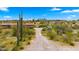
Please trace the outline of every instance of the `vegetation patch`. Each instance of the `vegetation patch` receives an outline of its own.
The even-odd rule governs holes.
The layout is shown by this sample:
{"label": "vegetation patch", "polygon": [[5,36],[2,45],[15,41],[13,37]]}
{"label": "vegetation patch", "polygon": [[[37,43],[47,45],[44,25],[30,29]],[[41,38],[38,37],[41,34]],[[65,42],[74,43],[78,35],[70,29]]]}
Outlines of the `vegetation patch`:
{"label": "vegetation patch", "polygon": [[[46,36],[51,40],[62,42],[70,45],[71,46],[75,46],[75,42],[78,42],[79,40],[79,28],[76,28],[79,26],[75,27],[77,26],[72,26],[73,24],[73,22],[68,21],[70,22],[62,21],[64,22],[60,21],[63,23],[58,24],[53,24],[46,26],[48,27],[43,27],[42,32],[43,35]],[[53,22],[55,23],[55,21]],[[58,21],[58,23],[59,23],[59,22]],[[49,24],[50,24],[50,23],[49,22]],[[66,23],[66,24],[65,25],[65,23]],[[67,23],[68,23],[68,24],[67,25]]]}

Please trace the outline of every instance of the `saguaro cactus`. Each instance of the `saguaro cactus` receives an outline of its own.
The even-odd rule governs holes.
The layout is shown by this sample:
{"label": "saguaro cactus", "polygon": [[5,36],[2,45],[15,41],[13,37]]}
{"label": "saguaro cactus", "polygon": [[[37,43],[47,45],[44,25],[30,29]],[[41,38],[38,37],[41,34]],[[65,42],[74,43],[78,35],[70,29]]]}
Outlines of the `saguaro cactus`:
{"label": "saguaro cactus", "polygon": [[22,21],[23,23],[22,13],[20,13],[19,16],[19,20],[17,22],[17,46],[18,46],[20,41],[22,41],[23,31],[23,25]]}
{"label": "saguaro cactus", "polygon": [[19,22],[17,20],[17,46],[19,46],[20,35],[19,37],[20,34],[19,31]]}
{"label": "saguaro cactus", "polygon": [[23,22],[22,11],[19,16],[19,29],[20,33],[19,31],[20,35],[20,41],[22,41],[23,31]]}
{"label": "saguaro cactus", "polygon": [[16,46],[11,50],[17,50],[17,46],[21,45],[20,44],[20,41],[22,41],[23,31],[23,23],[22,12],[19,14],[19,20],[17,20],[17,37]]}

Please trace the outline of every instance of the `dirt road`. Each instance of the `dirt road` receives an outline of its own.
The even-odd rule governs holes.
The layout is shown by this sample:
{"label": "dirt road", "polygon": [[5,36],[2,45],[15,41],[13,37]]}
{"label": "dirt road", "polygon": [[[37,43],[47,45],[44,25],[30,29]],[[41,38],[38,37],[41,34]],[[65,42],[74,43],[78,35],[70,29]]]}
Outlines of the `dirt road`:
{"label": "dirt road", "polygon": [[47,37],[42,36],[41,32],[42,28],[35,28],[36,33],[36,37],[35,38],[31,43],[26,49],[23,50],[28,51],[45,51],[58,50],[57,46],[51,43],[54,43],[50,41],[46,38]]}

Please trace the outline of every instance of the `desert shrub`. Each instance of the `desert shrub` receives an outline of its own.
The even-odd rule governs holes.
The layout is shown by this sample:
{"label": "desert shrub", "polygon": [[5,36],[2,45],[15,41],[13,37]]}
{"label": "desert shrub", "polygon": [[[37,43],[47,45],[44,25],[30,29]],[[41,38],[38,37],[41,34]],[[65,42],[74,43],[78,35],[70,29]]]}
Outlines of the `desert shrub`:
{"label": "desert shrub", "polygon": [[19,49],[22,50],[25,48],[21,46]]}
{"label": "desert shrub", "polygon": [[6,31],[2,34],[5,35],[7,35],[5,36],[10,35],[10,31]]}
{"label": "desert shrub", "polygon": [[72,46],[76,45],[75,44],[71,42],[70,45]]}
{"label": "desert shrub", "polygon": [[[62,42],[70,45],[73,46],[75,45],[74,42],[73,29],[72,28],[67,26],[66,28],[66,25],[62,24],[58,24],[60,25],[52,25],[52,28],[50,30],[47,28],[43,28],[42,32],[43,31],[46,35],[47,33],[47,35],[51,41],[52,40]],[[64,35],[66,36],[63,36]]]}
{"label": "desert shrub", "polygon": [[45,27],[41,30],[44,31],[48,30],[47,29],[47,27]]}
{"label": "desert shrub", "polygon": [[73,41],[74,43],[73,33],[72,32],[66,32],[66,35],[65,33],[66,37],[64,38],[64,42],[72,46],[74,46],[74,45]]}
{"label": "desert shrub", "polygon": [[27,41],[25,40],[24,38],[23,42]]}
{"label": "desert shrub", "polygon": [[42,28],[42,31],[46,31],[45,27],[43,30]]}
{"label": "desert shrub", "polygon": [[34,29],[32,28],[24,27],[22,33],[22,37],[23,35],[22,40],[23,41],[19,41],[19,45],[13,48],[13,51],[23,50],[25,46],[30,44],[30,42],[29,42],[32,38],[33,35],[35,35]]}
{"label": "desert shrub", "polygon": [[30,42],[28,42],[27,45],[30,45]]}
{"label": "desert shrub", "polygon": [[63,36],[59,35],[56,35],[54,40],[56,41],[63,42]]}
{"label": "desert shrub", "polygon": [[17,36],[17,29],[15,28],[13,28],[12,35],[12,36],[16,37],[14,36]]}
{"label": "desert shrub", "polygon": [[0,29],[0,35],[2,33],[2,29]]}
{"label": "desert shrub", "polygon": [[47,25],[43,25],[43,24],[38,27],[47,27]]}
{"label": "desert shrub", "polygon": [[23,36],[34,35],[35,33],[33,28],[24,28],[23,32]]}
{"label": "desert shrub", "polygon": [[13,42],[10,42],[10,44],[13,44]]}
{"label": "desert shrub", "polygon": [[3,45],[1,46],[0,47],[1,48],[5,48],[7,46]]}
{"label": "desert shrub", "polygon": [[51,40],[53,40],[56,36],[56,32],[54,31],[50,31],[52,32],[48,32],[47,35],[50,39]]}
{"label": "desert shrub", "polygon": [[25,48],[21,45],[17,46],[15,46],[12,50],[12,51],[16,51],[23,50]]}

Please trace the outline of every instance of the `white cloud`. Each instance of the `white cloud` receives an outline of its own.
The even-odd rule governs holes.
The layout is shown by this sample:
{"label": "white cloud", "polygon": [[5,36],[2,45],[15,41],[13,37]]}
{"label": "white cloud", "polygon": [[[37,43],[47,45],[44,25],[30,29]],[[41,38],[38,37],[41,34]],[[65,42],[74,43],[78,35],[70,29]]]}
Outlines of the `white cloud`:
{"label": "white cloud", "polygon": [[4,16],[4,18],[11,18],[11,16]]}
{"label": "white cloud", "polygon": [[0,10],[3,11],[8,11],[8,7],[0,7]]}
{"label": "white cloud", "polygon": [[79,9],[75,9],[77,10],[71,10],[74,12],[79,12]]}
{"label": "white cloud", "polygon": [[79,12],[79,9],[76,9],[72,10],[65,10],[61,12],[63,13],[68,13],[75,12]]}
{"label": "white cloud", "polygon": [[55,7],[51,9],[53,11],[58,10],[62,10],[59,8]]}
{"label": "white cloud", "polygon": [[70,19],[75,18],[77,16],[75,15],[71,15],[66,18]]}
{"label": "white cloud", "polygon": [[67,19],[71,19],[70,15],[68,18],[67,16]]}
{"label": "white cloud", "polygon": [[66,10],[62,11],[62,13],[68,13],[73,11],[71,10]]}
{"label": "white cloud", "polygon": [[13,18],[10,16],[4,16],[3,18],[6,20],[11,20]]}
{"label": "white cloud", "polygon": [[72,17],[76,17],[76,15],[69,15]]}

